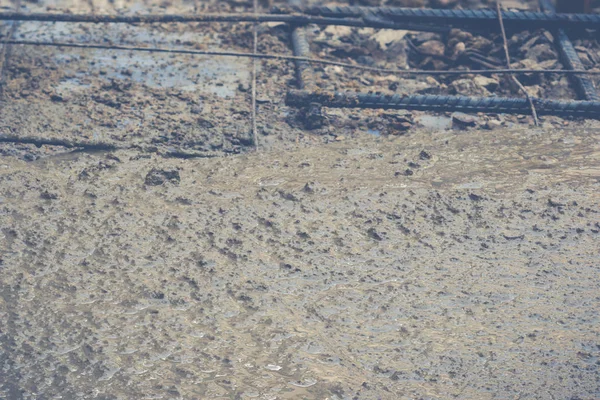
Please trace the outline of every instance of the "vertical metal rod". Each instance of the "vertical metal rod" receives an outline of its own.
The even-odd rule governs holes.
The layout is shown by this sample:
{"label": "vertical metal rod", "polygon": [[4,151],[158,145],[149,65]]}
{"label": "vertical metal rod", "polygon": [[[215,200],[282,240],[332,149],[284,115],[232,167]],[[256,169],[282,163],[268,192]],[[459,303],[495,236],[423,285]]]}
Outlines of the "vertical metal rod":
{"label": "vertical metal rod", "polygon": [[[258,148],[257,121],[256,104],[257,69],[257,61],[255,57],[252,60],[252,124],[252,128],[253,142],[256,149]],[[257,53],[257,42],[258,38],[257,23],[253,23],[253,54],[256,55]],[[258,13],[258,0],[253,0],[253,11],[255,15]]]}
{"label": "vertical metal rod", "polygon": [[[585,69],[572,43],[563,29],[558,29],[554,31],[556,44],[559,50],[561,59],[567,68],[573,70],[585,70]],[[571,78],[578,96],[585,100],[598,101],[600,97],[597,92],[591,79],[584,75],[573,75]],[[555,14],[556,11],[552,3],[548,0],[539,0],[539,3],[541,11],[551,14]]]}
{"label": "vertical metal rod", "polygon": [[[0,102],[2,102],[4,97],[4,90],[6,83],[6,76],[8,64],[12,49],[12,46],[8,42],[12,40],[16,32],[19,22],[15,21],[12,21],[8,32],[3,42],[2,50],[0,52],[0,62],[2,63],[0,67]],[[19,12],[21,5],[21,0],[16,0],[15,7],[15,12]]]}
{"label": "vertical metal rod", "polygon": [[[300,57],[310,57],[310,46],[307,37],[305,27],[293,26],[291,38],[294,55]],[[297,84],[300,89],[304,89],[308,87],[312,88],[314,80],[313,81],[311,69],[309,62],[296,60],[295,62],[296,68],[296,74]],[[302,0],[288,0],[288,5],[301,8],[302,4]]]}
{"label": "vertical metal rod", "polygon": [[[506,60],[507,68],[511,70],[510,56],[508,48],[506,33],[504,27],[500,5],[500,0],[496,0],[496,8],[501,32],[503,40],[503,46]],[[534,126],[539,126],[539,121],[537,115],[536,109],[531,97],[525,88],[520,82],[514,74],[511,77],[513,82],[516,84],[523,93],[530,104],[531,112],[534,122]]]}

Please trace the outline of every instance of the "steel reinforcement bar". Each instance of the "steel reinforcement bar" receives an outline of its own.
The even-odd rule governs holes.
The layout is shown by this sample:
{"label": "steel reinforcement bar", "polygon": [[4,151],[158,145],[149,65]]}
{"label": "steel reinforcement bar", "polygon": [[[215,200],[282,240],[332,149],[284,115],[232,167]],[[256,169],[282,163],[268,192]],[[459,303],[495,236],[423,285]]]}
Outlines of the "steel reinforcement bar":
{"label": "steel reinforcement bar", "polygon": [[[554,30],[556,45],[560,53],[561,60],[569,70],[586,70],[580,59],[572,43],[563,29]],[[578,95],[583,99],[588,100],[599,101],[600,97],[597,92],[591,79],[586,76],[572,76],[571,79]],[[555,9],[552,3],[548,0],[540,0],[539,2],[541,10],[548,13],[555,13]]]}
{"label": "steel reinforcement bar", "polygon": [[[292,26],[291,41],[294,56],[301,57],[310,57],[310,46],[308,41],[306,29],[303,26]],[[295,60],[296,74],[296,78],[297,84],[300,89],[312,89],[313,77],[311,66],[305,61]],[[302,0],[288,0],[289,6],[300,7],[302,4]]]}
{"label": "steel reinforcement bar", "polygon": [[334,25],[365,26],[363,19],[345,19],[324,17],[308,15],[268,14],[235,13],[225,14],[152,14],[124,15],[90,14],[48,13],[32,13],[0,12],[0,20],[13,21],[62,22],[83,23],[181,23],[204,22],[253,22],[257,23],[268,22],[281,22],[299,25],[315,24],[320,25]]}
{"label": "steel reinforcement bar", "polygon": [[[494,24],[499,20],[496,10],[486,9],[471,10],[465,9],[436,9],[414,8],[382,7],[334,6],[320,6],[304,10],[306,14],[335,18],[364,18],[370,15],[377,15],[396,22],[451,24],[460,25],[477,25]],[[591,29],[600,27],[600,14],[564,14],[524,11],[503,11],[501,16],[506,27],[527,29],[548,28],[580,29]]]}
{"label": "steel reinforcement bar", "polygon": [[[479,97],[428,95],[383,95],[379,94],[340,92],[332,93],[292,90],[287,93],[285,105],[297,107],[305,107],[315,102],[325,107],[342,108],[398,109],[443,112],[461,112],[470,113],[479,112],[492,113],[527,114],[531,113],[530,105],[527,99],[493,97]],[[538,115],[552,115],[564,117],[582,117],[596,119],[600,119],[600,101],[570,101],[548,100],[533,98]]]}
{"label": "steel reinforcement bar", "polygon": [[145,23],[217,23],[221,22],[228,23],[251,22],[255,23],[272,22],[283,22],[295,26],[304,26],[310,24],[314,24],[322,26],[335,25],[358,27],[364,27],[434,32],[444,33],[449,31],[452,27],[446,27],[433,24],[422,24],[400,23],[383,19],[373,15],[362,18],[333,18],[307,15],[267,14],[201,14],[197,15],[183,14],[148,15],[135,15],[131,16],[123,15],[73,14],[49,13],[28,13],[0,12],[0,20],[15,21],[56,22],[81,23],[126,23],[130,24]]}
{"label": "steel reinforcement bar", "polygon": [[[486,26],[497,21],[497,13],[493,10],[459,10],[373,7],[318,7],[307,9],[305,14],[169,14],[127,15],[72,14],[62,13],[34,13],[0,12],[0,20],[21,21],[98,23],[162,23],[177,22],[181,23],[198,22],[283,22],[295,25],[315,24],[320,25],[340,25],[366,27],[383,27],[383,20],[387,21],[385,27],[401,29],[407,24],[454,25]],[[533,29],[541,28],[556,29],[589,29],[600,28],[600,14],[558,14],[522,11],[503,11],[502,15],[505,25],[512,28]]]}

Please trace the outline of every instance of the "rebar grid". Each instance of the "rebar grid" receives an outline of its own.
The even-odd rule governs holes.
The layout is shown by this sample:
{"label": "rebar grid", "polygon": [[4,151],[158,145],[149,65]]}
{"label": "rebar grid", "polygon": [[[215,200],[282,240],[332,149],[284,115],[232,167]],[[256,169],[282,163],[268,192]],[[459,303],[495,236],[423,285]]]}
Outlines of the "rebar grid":
{"label": "rebar grid", "polygon": [[[135,15],[131,16],[115,15],[40,13],[0,12],[0,20],[20,21],[103,23],[129,23],[248,22],[254,24],[253,52],[249,54],[234,52],[209,52],[186,50],[139,48],[134,47],[51,43],[30,43],[16,41],[10,36],[4,38],[4,48],[11,43],[92,48],[103,48],[195,54],[242,56],[261,58],[295,60],[298,88],[311,90],[290,90],[286,97],[286,105],[298,107],[322,106],[420,110],[444,112],[449,111],[528,114],[533,106],[540,115],[574,116],[600,119],[600,102],[591,82],[584,74],[589,74],[584,69],[562,27],[579,29],[590,28],[600,28],[600,16],[584,14],[555,14],[552,8],[542,5],[549,13],[482,10],[440,10],[379,7],[319,7],[304,9],[302,14],[258,14],[255,0],[252,14],[201,14]],[[405,96],[364,93],[329,93],[317,92],[309,63],[313,62],[378,71],[391,71],[310,58],[310,48],[304,26],[309,24],[400,29],[413,28],[417,30],[446,31],[453,25],[474,29],[498,19],[511,28],[547,28],[557,31],[557,43],[569,71],[547,71],[527,70],[527,72],[559,72],[573,75],[577,89],[585,98],[594,101],[561,101],[536,99],[502,98],[498,97],[484,98],[460,96],[409,95]],[[294,56],[257,54],[257,37],[256,24],[263,22],[285,22],[292,27],[291,37]],[[70,148],[111,148],[111,144],[79,143],[2,135],[0,141],[60,145]],[[444,74],[505,73],[526,72],[510,69],[503,70],[461,71],[395,71],[404,74]],[[253,61],[252,114],[252,129],[256,146],[256,65]],[[300,11],[301,0],[289,0],[289,4]],[[175,156],[186,156],[186,152],[176,153]]]}
{"label": "rebar grid", "polygon": [[[595,101],[560,101],[531,98],[513,74],[513,80],[525,94],[526,99],[492,97],[486,98],[455,96],[410,95],[404,96],[366,93],[340,92],[333,93],[290,90],[286,97],[286,105],[304,108],[313,107],[317,105],[338,108],[370,108],[452,112],[456,111],[471,112],[531,114],[536,125],[538,125],[537,115],[576,116],[600,119],[600,102],[591,82],[583,75],[574,78],[583,78],[583,82],[578,81],[584,91],[584,98]],[[600,16],[585,14],[565,14],[507,11],[502,11],[497,2],[497,10],[439,10],[384,7],[323,6],[304,10],[310,14],[338,18],[352,18],[389,20],[392,27],[394,22],[451,24],[460,21],[463,26],[474,22],[473,26],[481,25],[482,22],[498,21],[504,42],[508,71],[511,72],[505,29],[506,21],[512,26],[517,26],[524,21],[528,21],[529,28],[537,26],[557,29],[563,36],[559,41],[561,53],[565,53],[564,46],[566,35],[559,27],[576,23],[580,29],[595,20],[600,20]],[[569,50],[570,43],[567,38],[566,58],[570,69],[584,69],[571,46],[573,55]]]}

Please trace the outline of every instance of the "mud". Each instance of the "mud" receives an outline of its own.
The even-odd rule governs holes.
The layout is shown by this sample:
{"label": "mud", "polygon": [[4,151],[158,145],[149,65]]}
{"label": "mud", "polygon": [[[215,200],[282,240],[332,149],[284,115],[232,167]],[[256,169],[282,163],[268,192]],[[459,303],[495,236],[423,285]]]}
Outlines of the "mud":
{"label": "mud", "polygon": [[[531,117],[324,109],[319,129],[306,130],[305,111],[284,106],[284,93],[294,85],[293,64],[280,61],[258,61],[258,142],[251,137],[250,60],[94,50],[13,46],[5,71],[6,79],[0,110],[0,133],[75,141],[101,141],[121,147],[155,147],[155,151],[71,151],[62,147],[0,143],[0,399],[453,399],[593,399],[600,397],[599,267],[600,217],[600,133],[598,122],[542,117],[542,126],[533,129]],[[18,39],[116,43],[132,45],[250,51],[251,25],[85,25],[22,23],[16,29]],[[312,50],[320,57],[347,61],[349,56],[374,65],[419,68],[446,58],[407,57],[405,37],[430,50],[449,38],[412,33],[393,37],[373,30],[311,28]],[[408,79],[315,67],[316,84],[324,89],[373,90],[394,93],[511,93],[506,83],[481,80],[479,88],[454,80]],[[249,2],[139,2],[95,1],[23,2],[24,10],[111,13],[241,12],[250,10]],[[259,26],[259,52],[290,54],[288,27],[278,23]],[[527,81],[550,97],[574,96],[566,80]],[[210,151],[223,157],[191,160],[161,157],[167,151]],[[482,2],[415,2],[412,6],[476,7]],[[548,39],[525,36],[514,40],[515,52],[526,38],[530,46],[547,45]],[[578,45],[594,59],[598,43],[582,41]],[[507,1],[507,6],[531,8],[533,4]]]}

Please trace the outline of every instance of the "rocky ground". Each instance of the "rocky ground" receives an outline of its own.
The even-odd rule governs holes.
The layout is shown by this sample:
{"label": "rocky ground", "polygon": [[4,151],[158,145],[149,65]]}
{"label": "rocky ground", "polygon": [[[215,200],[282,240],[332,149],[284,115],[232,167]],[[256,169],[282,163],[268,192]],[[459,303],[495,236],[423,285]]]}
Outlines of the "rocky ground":
{"label": "rocky ground", "polygon": [[[314,399],[594,399],[600,397],[599,277],[600,207],[600,131],[598,122],[542,117],[540,127],[533,127],[531,117],[324,109],[320,126],[308,129],[303,112],[284,106],[284,94],[295,83],[293,65],[282,61],[258,62],[258,142],[253,141],[250,126],[250,60],[24,46],[12,46],[6,66],[6,84],[0,109],[0,134],[105,142],[131,148],[115,151],[67,151],[64,147],[0,144],[0,398],[13,399],[203,399],[207,398]],[[448,35],[362,29],[309,28],[314,56],[389,68],[476,68],[473,59],[495,62],[501,57],[499,37],[455,31]],[[116,43],[120,44],[248,51],[252,47],[250,25],[103,26],[21,23],[15,32],[20,39]],[[313,69],[319,88],[388,92],[519,96],[499,75],[408,79],[325,66]],[[25,10],[68,9],[78,13],[248,11],[248,2],[182,3],[94,2],[23,2]],[[513,63],[521,67],[562,68],[548,32],[524,32],[510,37]],[[530,76],[519,77],[536,97],[575,98],[566,78]],[[259,26],[259,52],[291,54],[288,27],[279,23]],[[587,68],[596,69],[600,46],[586,36],[575,43]],[[170,151],[209,152],[215,159],[187,159],[163,157]],[[411,5],[438,7],[479,7],[491,4],[436,1]],[[534,4],[506,2],[506,8],[534,8]]]}

